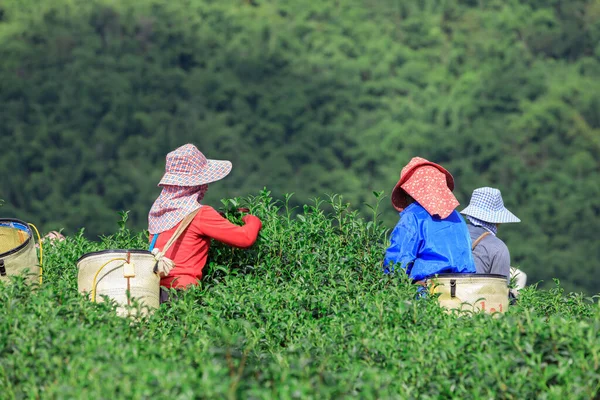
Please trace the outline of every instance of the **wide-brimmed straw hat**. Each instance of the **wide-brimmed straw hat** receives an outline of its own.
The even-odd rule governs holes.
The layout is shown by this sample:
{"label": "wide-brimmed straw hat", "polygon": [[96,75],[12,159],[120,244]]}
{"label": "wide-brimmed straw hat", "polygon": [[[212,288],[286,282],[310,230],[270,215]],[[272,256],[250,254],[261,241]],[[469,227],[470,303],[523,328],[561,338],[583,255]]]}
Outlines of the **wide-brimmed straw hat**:
{"label": "wide-brimmed straw hat", "polygon": [[171,185],[174,186],[199,186],[220,180],[229,174],[232,168],[231,162],[226,160],[217,160],[207,159],[193,144],[186,144],[169,153],[166,158],[166,164],[165,173],[157,186]]}
{"label": "wide-brimmed straw hat", "polygon": [[465,209],[461,211],[461,214],[473,217],[488,223],[517,223],[522,221],[508,210],[504,205],[500,190],[489,187],[483,187],[474,190],[469,205]]}
{"label": "wide-brimmed straw hat", "polygon": [[444,168],[437,164],[420,157],[414,157],[401,171],[400,179],[393,189],[391,198],[393,207],[401,213],[409,204],[409,196],[415,200],[432,215],[437,215],[443,219],[448,217],[459,204],[452,192],[454,188],[454,180],[451,174]]}

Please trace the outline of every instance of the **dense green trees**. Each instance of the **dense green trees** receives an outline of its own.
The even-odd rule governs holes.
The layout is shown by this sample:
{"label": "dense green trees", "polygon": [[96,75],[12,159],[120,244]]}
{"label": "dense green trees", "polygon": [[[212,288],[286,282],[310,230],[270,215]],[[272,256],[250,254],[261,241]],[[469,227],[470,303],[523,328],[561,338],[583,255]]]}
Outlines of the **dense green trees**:
{"label": "dense green trees", "polygon": [[[457,196],[465,206],[474,187],[490,185],[501,188],[507,205],[524,223],[500,228],[511,250],[515,264],[526,270],[533,281],[559,276],[569,289],[599,291],[600,279],[594,272],[600,265],[600,249],[597,230],[600,214],[600,1],[507,1],[424,0],[419,2],[386,0],[322,1],[220,1],[200,0],[160,1],[6,0],[0,7],[0,166],[0,196],[7,201],[1,211],[40,223],[45,229],[65,227],[68,234],[84,226],[90,235],[112,231],[117,210],[129,209],[136,228],[145,228],[146,214],[157,193],[167,151],[191,141],[211,158],[228,158],[235,164],[231,177],[210,187],[207,201],[254,192],[266,185],[277,195],[294,191],[297,204],[329,192],[343,193],[356,209],[370,199],[371,190],[391,190],[403,165],[415,154],[443,163],[457,178]],[[385,216],[390,228],[398,219],[389,206]]]}

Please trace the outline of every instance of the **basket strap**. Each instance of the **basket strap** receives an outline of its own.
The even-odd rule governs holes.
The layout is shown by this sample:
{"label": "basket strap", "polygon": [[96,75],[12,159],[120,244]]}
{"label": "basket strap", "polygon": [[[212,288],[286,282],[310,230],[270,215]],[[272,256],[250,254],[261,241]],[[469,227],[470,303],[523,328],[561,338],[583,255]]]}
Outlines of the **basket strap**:
{"label": "basket strap", "polygon": [[188,215],[184,218],[175,232],[169,240],[161,251],[165,255],[168,250],[187,228],[191,223],[200,210],[199,208]]}
{"label": "basket strap", "polygon": [[161,233],[158,233],[154,234],[153,238],[149,247],[149,251],[152,251],[154,248],[157,240],[160,234]]}
{"label": "basket strap", "polygon": [[475,240],[475,241],[472,245],[472,250],[474,250],[479,243],[487,236],[491,233],[486,231]]}

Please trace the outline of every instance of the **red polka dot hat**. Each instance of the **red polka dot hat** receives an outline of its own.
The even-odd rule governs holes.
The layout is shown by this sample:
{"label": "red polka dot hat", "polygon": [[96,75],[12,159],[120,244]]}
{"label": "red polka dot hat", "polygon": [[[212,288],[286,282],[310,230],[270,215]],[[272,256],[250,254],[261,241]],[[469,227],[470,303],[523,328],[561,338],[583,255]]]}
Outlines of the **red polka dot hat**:
{"label": "red polka dot hat", "polygon": [[420,157],[414,157],[401,171],[400,179],[393,190],[391,198],[393,207],[400,212],[404,210],[409,204],[409,196],[419,203],[431,216],[438,216],[442,219],[446,219],[459,204],[452,192],[454,188],[454,180],[451,174],[445,169],[439,165]]}

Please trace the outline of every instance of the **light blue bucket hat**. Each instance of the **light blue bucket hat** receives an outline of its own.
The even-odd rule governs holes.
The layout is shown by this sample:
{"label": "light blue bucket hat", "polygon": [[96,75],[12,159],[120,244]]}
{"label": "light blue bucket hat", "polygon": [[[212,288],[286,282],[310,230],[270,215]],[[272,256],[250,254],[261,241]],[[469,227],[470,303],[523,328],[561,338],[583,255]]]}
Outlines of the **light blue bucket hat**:
{"label": "light blue bucket hat", "polygon": [[504,205],[500,190],[489,187],[483,187],[474,190],[468,207],[461,211],[461,214],[473,217],[482,221],[490,223],[517,223],[522,221],[509,211]]}

